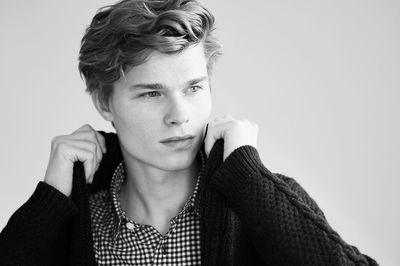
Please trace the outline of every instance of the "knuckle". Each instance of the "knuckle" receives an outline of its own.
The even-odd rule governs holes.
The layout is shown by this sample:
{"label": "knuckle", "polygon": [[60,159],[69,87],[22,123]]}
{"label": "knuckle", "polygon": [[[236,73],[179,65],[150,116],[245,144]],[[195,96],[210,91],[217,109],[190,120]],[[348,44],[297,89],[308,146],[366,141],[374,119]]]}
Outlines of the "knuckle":
{"label": "knuckle", "polygon": [[53,137],[51,141],[51,145],[52,149],[58,149],[64,145],[64,142],[62,142],[63,138],[63,136],[56,136],[54,137]]}
{"label": "knuckle", "polygon": [[96,141],[97,139],[97,135],[95,131],[91,129],[89,133],[91,138]]}
{"label": "knuckle", "polygon": [[97,145],[93,142],[88,142],[88,144],[90,151],[93,151],[91,152],[96,151]]}
{"label": "knuckle", "polygon": [[64,142],[60,142],[58,145],[58,147],[60,150],[64,150],[67,149],[68,146],[69,145]]}
{"label": "knuckle", "polygon": [[85,124],[78,130],[77,131],[83,132],[87,132],[92,130],[92,128],[89,124]]}
{"label": "knuckle", "polygon": [[51,141],[51,145],[54,146],[58,143],[59,137],[60,136],[56,136],[52,138]]}
{"label": "knuckle", "polygon": [[54,151],[59,154],[61,154],[66,153],[68,149],[68,145],[65,143],[60,142],[62,143],[57,143],[54,147]]}
{"label": "knuckle", "polygon": [[76,130],[75,132],[85,131],[87,129],[88,125],[89,124],[85,124],[83,125]]}

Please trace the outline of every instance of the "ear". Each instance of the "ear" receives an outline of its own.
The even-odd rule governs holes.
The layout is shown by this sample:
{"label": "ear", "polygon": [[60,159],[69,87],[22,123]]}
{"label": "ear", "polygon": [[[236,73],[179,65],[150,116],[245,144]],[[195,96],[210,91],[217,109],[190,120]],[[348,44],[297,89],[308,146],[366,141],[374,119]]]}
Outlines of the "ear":
{"label": "ear", "polygon": [[107,105],[102,101],[99,98],[98,93],[94,92],[93,92],[91,96],[93,103],[95,106],[95,107],[99,113],[106,121],[113,122],[114,118],[112,111],[110,108],[110,107],[107,103]]}

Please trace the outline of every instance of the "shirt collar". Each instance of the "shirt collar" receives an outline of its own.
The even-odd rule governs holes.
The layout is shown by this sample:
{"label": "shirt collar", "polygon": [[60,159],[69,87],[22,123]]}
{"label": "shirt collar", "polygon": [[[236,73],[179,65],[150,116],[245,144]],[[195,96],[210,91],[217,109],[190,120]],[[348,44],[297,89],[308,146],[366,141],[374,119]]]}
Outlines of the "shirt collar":
{"label": "shirt collar", "polygon": [[[126,176],[126,170],[124,161],[122,161],[116,168],[112,177],[110,191],[113,204],[114,221],[115,221],[113,233],[113,240],[115,240],[118,236],[121,230],[121,226],[129,222],[133,224],[135,229],[140,230],[140,225],[127,217],[125,211],[122,210],[120,200],[120,191],[121,187],[125,180]],[[204,175],[205,165],[205,155],[203,151],[200,151],[197,155],[196,160],[198,160],[200,164],[200,168],[196,183],[195,188],[193,193],[189,199],[185,204],[182,210],[178,215],[188,212],[193,211],[197,217],[200,217],[200,207],[201,197],[199,192],[201,184],[202,176]]]}
{"label": "shirt collar", "polygon": [[200,168],[195,187],[194,192],[191,197],[190,196],[189,202],[191,202],[193,207],[194,207],[194,211],[197,216],[200,217],[200,213],[201,197],[200,189],[205,170],[206,160],[206,156],[201,150],[198,154],[196,159],[198,160],[200,164]]}

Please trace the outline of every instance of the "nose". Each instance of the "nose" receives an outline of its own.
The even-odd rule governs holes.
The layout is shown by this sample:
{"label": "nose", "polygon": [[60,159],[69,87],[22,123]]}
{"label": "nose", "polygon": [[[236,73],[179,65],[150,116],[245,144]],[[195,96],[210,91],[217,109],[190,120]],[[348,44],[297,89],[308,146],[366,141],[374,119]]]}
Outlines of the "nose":
{"label": "nose", "polygon": [[168,103],[167,111],[165,116],[164,119],[165,124],[169,126],[175,126],[183,124],[189,122],[189,111],[187,107],[187,104],[184,98],[184,96],[173,96],[175,97],[171,97],[170,101]]}

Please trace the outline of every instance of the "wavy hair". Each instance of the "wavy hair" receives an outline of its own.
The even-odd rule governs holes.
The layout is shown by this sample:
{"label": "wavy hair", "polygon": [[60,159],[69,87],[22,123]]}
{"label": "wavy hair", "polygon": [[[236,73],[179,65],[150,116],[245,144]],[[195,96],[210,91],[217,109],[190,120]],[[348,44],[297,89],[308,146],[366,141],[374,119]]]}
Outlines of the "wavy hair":
{"label": "wavy hair", "polygon": [[203,42],[209,74],[216,60],[222,52],[222,47],[212,34],[215,20],[212,14],[195,0],[124,0],[112,5],[103,7],[99,9],[88,27],[82,40],[79,56],[79,70],[86,83],[86,91],[91,94],[96,93],[103,106],[108,109],[108,101],[113,89],[113,83],[120,79],[128,68],[143,64],[153,51],[157,51],[168,54],[180,52],[191,45]]}

